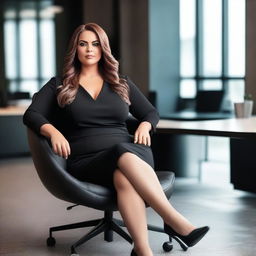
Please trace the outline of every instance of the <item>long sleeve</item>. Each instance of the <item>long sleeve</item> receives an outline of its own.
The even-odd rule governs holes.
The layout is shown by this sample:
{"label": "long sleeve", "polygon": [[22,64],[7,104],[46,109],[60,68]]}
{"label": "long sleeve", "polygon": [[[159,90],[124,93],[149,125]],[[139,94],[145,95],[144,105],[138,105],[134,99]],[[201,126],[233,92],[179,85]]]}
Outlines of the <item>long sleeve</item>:
{"label": "long sleeve", "polygon": [[27,126],[34,130],[35,132],[40,133],[40,127],[44,124],[48,123],[52,123],[52,118],[58,107],[56,95],[56,89],[57,87],[56,82],[56,78],[51,78],[38,92],[34,94],[31,105],[28,108],[25,113],[23,117],[23,123]]}
{"label": "long sleeve", "polygon": [[159,115],[157,110],[156,109],[148,100],[137,87],[126,75],[126,79],[129,86],[130,92],[130,98],[131,104],[129,110],[131,114],[141,122],[143,121],[147,121],[151,123],[153,133],[156,129],[156,126],[159,120]]}

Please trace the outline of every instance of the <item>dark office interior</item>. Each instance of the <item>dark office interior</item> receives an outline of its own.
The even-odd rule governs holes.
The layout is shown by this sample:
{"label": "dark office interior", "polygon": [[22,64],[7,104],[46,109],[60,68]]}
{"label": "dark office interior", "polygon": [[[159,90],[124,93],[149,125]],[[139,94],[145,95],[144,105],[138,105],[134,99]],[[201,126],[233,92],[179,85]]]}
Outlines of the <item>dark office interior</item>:
{"label": "dark office interior", "polygon": [[[52,77],[62,75],[63,63],[69,40],[77,25],[94,22],[103,27],[109,37],[112,54],[118,60],[120,74],[128,75],[159,112],[161,119],[185,127],[181,132],[178,128],[164,128],[164,121],[152,137],[152,147],[156,171],[171,171],[175,173],[175,182],[170,201],[177,209],[198,226],[208,225],[212,228],[202,242],[184,252],[174,240],[172,251],[167,252],[162,248],[163,244],[169,238],[164,234],[149,231],[149,239],[154,255],[237,256],[255,256],[256,194],[255,182],[256,174],[255,170],[256,128],[245,118],[237,118],[235,102],[243,102],[246,97],[254,102],[252,112],[248,120],[256,115],[256,46],[256,1],[252,0],[81,0],[72,1],[64,0],[3,0],[0,4],[0,191],[0,255],[22,256],[29,255],[70,255],[70,246],[87,232],[89,228],[75,229],[53,233],[57,243],[53,246],[47,246],[49,227],[84,221],[101,217],[104,212],[89,207],[79,206],[66,210],[72,203],[54,197],[44,186],[35,169],[28,142],[27,130],[22,121],[23,114],[31,102],[33,95]],[[105,241],[102,233],[77,248],[77,255],[129,255],[133,246],[115,233],[112,242]],[[147,211],[148,223],[162,227],[162,219],[149,207]],[[241,126],[237,125],[238,132],[230,131],[229,123],[223,123],[222,131],[216,131],[218,123],[227,120],[243,121]],[[204,122],[212,121],[214,127],[202,132]],[[185,128],[190,123],[200,128]],[[121,219],[119,212],[115,210],[114,217]],[[243,126],[245,131],[238,130]]]}

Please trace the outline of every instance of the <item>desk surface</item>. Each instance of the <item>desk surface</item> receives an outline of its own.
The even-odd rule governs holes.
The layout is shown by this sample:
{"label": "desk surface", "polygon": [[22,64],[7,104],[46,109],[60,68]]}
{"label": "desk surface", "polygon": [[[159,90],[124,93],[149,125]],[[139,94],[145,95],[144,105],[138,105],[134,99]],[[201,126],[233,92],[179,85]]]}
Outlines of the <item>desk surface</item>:
{"label": "desk surface", "polygon": [[[162,133],[185,134],[195,135],[218,136],[232,137],[243,138],[247,137],[250,138],[256,138],[256,117],[249,118],[242,118],[238,119],[234,118],[230,119],[212,120],[196,121],[187,121],[165,120],[161,119],[157,127],[157,132]],[[17,115],[23,115],[27,107],[28,106],[10,106],[6,108],[0,108],[0,116]]]}
{"label": "desk surface", "polygon": [[187,111],[178,111],[180,112],[169,113],[161,115],[162,120],[163,119],[172,120],[177,120],[192,121],[207,120],[211,120],[224,119],[233,118],[235,114],[231,113],[219,112],[205,112]]}
{"label": "desk surface", "polygon": [[23,115],[28,106],[28,103],[27,105],[23,104],[25,105],[12,106],[8,106],[4,108],[0,108],[0,116],[10,116],[19,115]]}
{"label": "desk surface", "polygon": [[185,121],[163,120],[162,118],[157,126],[157,132],[160,133],[186,134],[195,135],[218,136],[232,137],[241,138],[256,138],[256,117],[252,117],[250,118],[236,118],[220,120],[191,121]]}

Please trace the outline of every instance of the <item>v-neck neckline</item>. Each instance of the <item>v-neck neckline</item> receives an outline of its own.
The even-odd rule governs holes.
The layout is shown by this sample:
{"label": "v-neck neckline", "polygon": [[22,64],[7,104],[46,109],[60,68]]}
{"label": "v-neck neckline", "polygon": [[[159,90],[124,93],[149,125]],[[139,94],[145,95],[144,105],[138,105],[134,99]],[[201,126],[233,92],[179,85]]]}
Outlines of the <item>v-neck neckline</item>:
{"label": "v-neck neckline", "polygon": [[85,92],[89,97],[92,101],[96,102],[102,93],[104,88],[105,82],[104,80],[100,91],[96,98],[94,99],[91,94],[90,94],[86,88],[79,83],[79,87],[82,88],[83,92],[84,90]]}

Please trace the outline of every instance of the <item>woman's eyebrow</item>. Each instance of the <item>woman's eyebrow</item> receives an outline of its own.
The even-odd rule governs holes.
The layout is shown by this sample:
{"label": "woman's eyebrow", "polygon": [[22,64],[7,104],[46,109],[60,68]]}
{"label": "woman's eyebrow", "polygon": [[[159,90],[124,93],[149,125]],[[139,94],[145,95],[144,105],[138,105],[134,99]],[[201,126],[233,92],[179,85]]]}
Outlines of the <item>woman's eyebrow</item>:
{"label": "woman's eyebrow", "polygon": [[[83,40],[79,40],[79,42],[83,42],[88,43],[88,41]],[[92,41],[92,43],[97,42],[99,42],[99,40],[96,40]]]}

